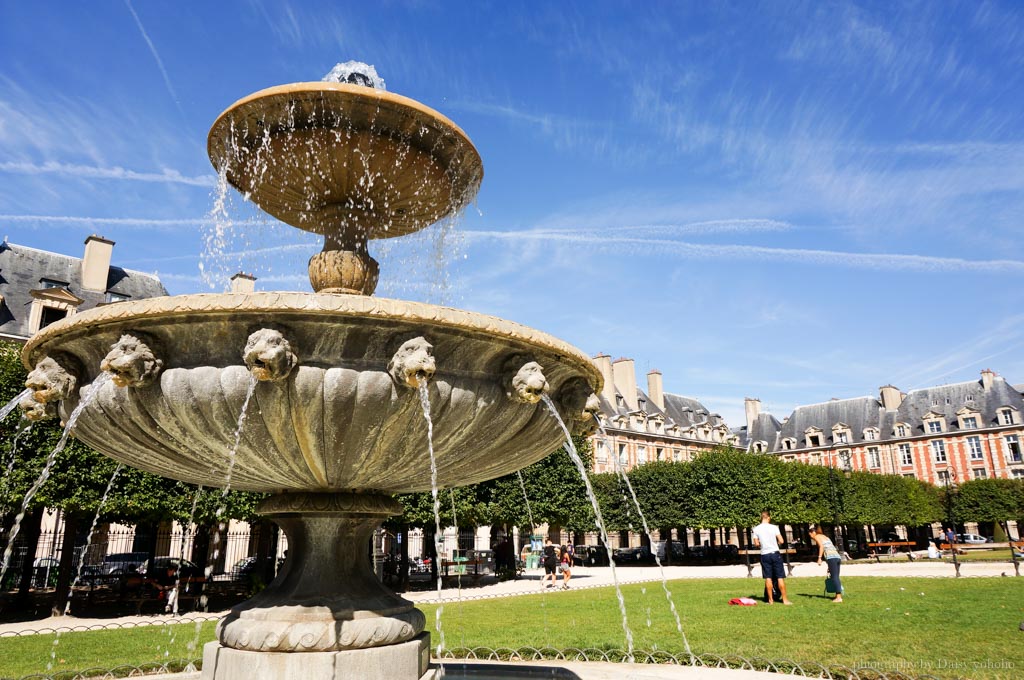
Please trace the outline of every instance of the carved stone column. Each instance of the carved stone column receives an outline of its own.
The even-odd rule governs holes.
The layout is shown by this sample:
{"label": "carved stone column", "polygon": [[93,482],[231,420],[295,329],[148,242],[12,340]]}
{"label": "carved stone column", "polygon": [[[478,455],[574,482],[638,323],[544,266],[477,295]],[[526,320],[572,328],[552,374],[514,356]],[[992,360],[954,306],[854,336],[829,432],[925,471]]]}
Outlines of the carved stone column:
{"label": "carved stone column", "polygon": [[267,588],[249,600],[236,606],[217,626],[217,642],[209,643],[204,651],[204,680],[264,678],[359,678],[368,680],[398,678],[420,679],[427,670],[429,659],[429,634],[423,632],[426,617],[408,601],[392,592],[377,580],[367,555],[367,545],[374,528],[389,516],[401,513],[401,506],[388,496],[350,493],[292,493],[273,496],[262,503],[258,511],[282,527],[288,538],[288,557],[277,577]]}

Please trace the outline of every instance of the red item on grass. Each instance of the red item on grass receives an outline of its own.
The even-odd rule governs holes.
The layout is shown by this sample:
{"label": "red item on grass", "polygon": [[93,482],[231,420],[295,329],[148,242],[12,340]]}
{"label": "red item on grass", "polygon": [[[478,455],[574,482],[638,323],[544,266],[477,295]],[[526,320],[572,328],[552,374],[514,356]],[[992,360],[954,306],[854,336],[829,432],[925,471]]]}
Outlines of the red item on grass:
{"label": "red item on grass", "polygon": [[742,597],[738,598],[733,598],[729,600],[729,605],[749,606],[753,606],[757,604],[757,602],[755,599],[747,597]]}

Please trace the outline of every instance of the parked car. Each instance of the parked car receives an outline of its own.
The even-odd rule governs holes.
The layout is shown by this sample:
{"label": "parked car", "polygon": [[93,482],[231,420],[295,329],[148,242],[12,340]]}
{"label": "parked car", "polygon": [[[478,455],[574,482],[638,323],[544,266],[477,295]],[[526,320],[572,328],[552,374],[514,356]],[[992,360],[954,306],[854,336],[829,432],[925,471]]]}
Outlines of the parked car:
{"label": "parked car", "polygon": [[166,556],[154,557],[150,566],[144,563],[137,569],[138,573],[161,585],[172,585],[177,581],[186,582],[196,582],[205,581],[205,574],[204,569],[188,560],[176,557]]}
{"label": "parked car", "polygon": [[[678,541],[673,541],[671,544],[671,556],[673,560],[678,560],[686,558],[686,550],[684,544]],[[664,561],[666,560],[665,549],[666,541],[656,541],[654,547],[659,560]]]}
{"label": "parked car", "polygon": [[99,576],[118,576],[126,574],[137,573],[140,567],[145,564],[149,557],[148,553],[142,552],[129,552],[125,553],[115,553],[109,554],[104,557],[103,561],[94,572]]}
{"label": "parked car", "polygon": [[607,548],[602,545],[575,545],[574,550],[573,561],[576,566],[609,566],[609,557]]}
{"label": "parked car", "polygon": [[654,556],[649,547],[643,546],[638,547],[620,548],[615,550],[612,558],[617,565],[638,564],[649,564],[654,562]]}
{"label": "parked car", "polygon": [[993,539],[984,537],[977,534],[969,533],[964,533],[962,534],[957,534],[957,540],[959,543],[972,544],[981,544],[993,542]]}
{"label": "parked car", "polygon": [[57,559],[50,557],[36,558],[33,564],[34,575],[32,586],[37,588],[55,587],[59,569],[59,563]]}

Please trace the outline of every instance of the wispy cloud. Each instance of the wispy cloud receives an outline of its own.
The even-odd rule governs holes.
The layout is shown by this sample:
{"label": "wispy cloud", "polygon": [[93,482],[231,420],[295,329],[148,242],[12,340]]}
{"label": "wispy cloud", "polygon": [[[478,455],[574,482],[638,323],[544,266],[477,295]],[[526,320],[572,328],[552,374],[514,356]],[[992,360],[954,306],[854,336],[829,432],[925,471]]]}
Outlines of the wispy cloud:
{"label": "wispy cloud", "polygon": [[208,188],[216,187],[217,179],[215,175],[186,176],[175,170],[166,168],[159,172],[141,172],[116,166],[105,167],[56,162],[51,161],[42,164],[26,162],[0,162],[0,172],[30,175],[52,174],[89,179],[105,179],[178,184]]}
{"label": "wispy cloud", "polygon": [[525,231],[466,231],[465,236],[470,240],[545,241],[566,243],[598,249],[611,249],[621,253],[627,251],[692,259],[706,259],[783,262],[807,265],[852,267],[875,270],[922,272],[926,273],[959,272],[1024,274],[1024,261],[1012,260],[971,260],[956,258],[898,254],[879,254],[807,249],[777,248],[759,246],[703,244],[672,240],[611,237],[598,233],[574,233],[529,230]]}

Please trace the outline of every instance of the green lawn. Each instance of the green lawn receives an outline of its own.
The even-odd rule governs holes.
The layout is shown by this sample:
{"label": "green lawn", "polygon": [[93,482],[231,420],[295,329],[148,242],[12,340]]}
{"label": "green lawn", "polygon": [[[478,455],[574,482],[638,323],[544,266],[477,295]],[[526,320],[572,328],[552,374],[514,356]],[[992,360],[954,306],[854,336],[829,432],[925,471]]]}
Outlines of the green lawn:
{"label": "green lawn", "polygon": [[[847,602],[837,605],[822,596],[823,578],[790,578],[790,594],[796,606],[731,607],[727,603],[730,598],[761,593],[760,579],[709,579],[673,581],[670,586],[694,652],[847,665],[873,665],[883,670],[940,677],[1007,678],[1022,676],[1018,651],[1024,635],[1018,628],[1024,618],[1024,580],[1011,578],[971,579],[886,578],[852,577],[844,580]],[[446,604],[442,620],[447,647],[531,647],[622,649],[626,644],[613,588],[602,588]],[[195,625],[65,634],[58,645],[58,669],[77,669],[196,656],[185,648],[194,637]],[[683,647],[659,583],[623,588],[636,649],[681,652]],[[53,635],[0,639],[0,677],[7,678],[43,671],[50,656]],[[433,606],[423,606],[436,645]],[[200,644],[212,638],[213,622],[203,625]],[[171,630],[176,638],[173,648],[167,649]]]}

